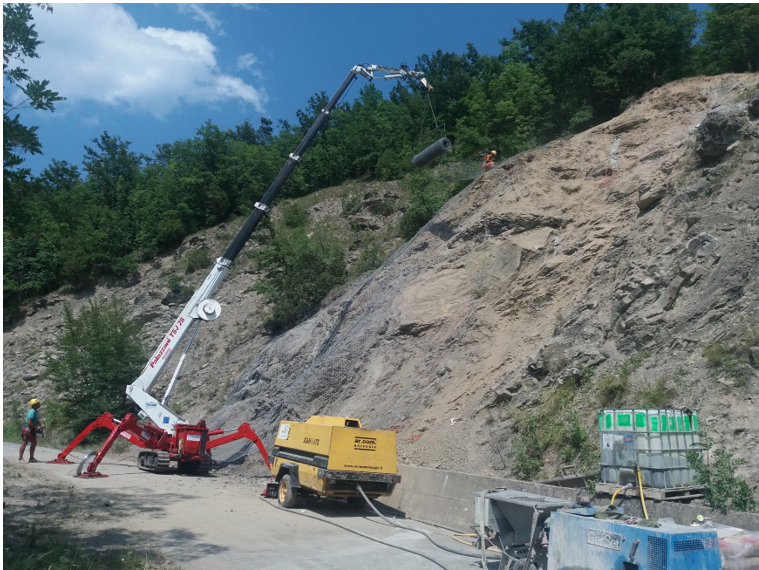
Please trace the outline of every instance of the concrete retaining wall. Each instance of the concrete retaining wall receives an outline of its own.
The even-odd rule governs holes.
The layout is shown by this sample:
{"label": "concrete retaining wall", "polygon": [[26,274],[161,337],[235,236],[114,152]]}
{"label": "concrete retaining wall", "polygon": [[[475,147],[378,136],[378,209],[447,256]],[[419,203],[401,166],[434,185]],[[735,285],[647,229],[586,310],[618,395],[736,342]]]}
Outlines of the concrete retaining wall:
{"label": "concrete retaining wall", "polygon": [[[399,473],[403,478],[392,496],[379,500],[385,505],[402,512],[411,518],[464,532],[470,532],[469,525],[474,523],[474,492],[502,487],[510,489],[574,501],[578,490],[514,480],[487,477],[407,465],[399,465]],[[700,514],[717,522],[750,530],[759,530],[759,514],[730,512],[726,515],[712,508],[669,502],[646,501],[650,518],[672,518],[679,524],[689,524]],[[643,516],[640,500],[631,498],[618,498],[615,503],[634,516]],[[604,505],[609,503],[610,497],[602,497],[593,504]]]}
{"label": "concrete retaining wall", "polygon": [[[677,524],[690,525],[699,514],[710,519],[714,522],[754,531],[759,531],[759,514],[738,512],[732,511],[725,513],[719,510],[707,507],[668,501],[658,502],[647,500],[646,507],[650,518],[673,518]],[[615,500],[615,504],[621,506],[625,512],[637,517],[643,517],[643,510],[639,498],[629,497]],[[610,501],[608,497],[605,501],[596,501],[596,504],[606,504]]]}
{"label": "concrete retaining wall", "polygon": [[407,465],[398,465],[399,473],[402,477],[402,482],[396,488],[392,496],[380,499],[382,503],[405,514],[411,518],[464,532],[471,532],[469,525],[474,523],[474,492],[503,487],[520,491],[560,498],[573,502],[578,490],[557,487],[536,483],[487,477]]}

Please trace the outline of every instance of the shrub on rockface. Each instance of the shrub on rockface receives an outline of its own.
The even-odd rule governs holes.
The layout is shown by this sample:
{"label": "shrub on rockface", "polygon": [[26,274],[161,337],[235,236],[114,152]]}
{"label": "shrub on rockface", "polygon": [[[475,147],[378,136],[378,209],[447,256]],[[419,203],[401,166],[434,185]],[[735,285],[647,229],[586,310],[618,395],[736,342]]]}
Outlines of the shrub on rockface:
{"label": "shrub on rockface", "polygon": [[280,332],[290,328],[314,313],[322,300],[332,288],[344,282],[346,271],[345,250],[336,236],[325,225],[317,225],[309,235],[303,227],[288,231],[285,227],[278,227],[274,237],[261,252],[256,254],[257,265],[263,274],[263,279],[254,285],[253,289],[262,294],[272,308],[264,326],[273,332]]}
{"label": "shrub on rockface", "polygon": [[632,356],[626,360],[623,364],[604,375],[599,378],[597,384],[598,399],[599,403],[602,407],[620,407],[628,395],[631,374],[637,370],[645,359],[651,354],[647,352],[643,352]]}
{"label": "shrub on rockface", "polygon": [[409,175],[400,185],[410,193],[410,204],[404,213],[400,223],[400,233],[404,239],[411,239],[440,209],[455,193],[451,184],[435,178],[429,169],[426,170],[418,170]]}
{"label": "shrub on rockface", "polygon": [[189,252],[185,257],[185,262],[187,273],[192,273],[198,270],[208,268],[214,263],[207,248],[199,248]]}
{"label": "shrub on rockface", "polygon": [[756,355],[759,347],[759,323],[752,321],[739,332],[703,346],[702,351],[709,367],[717,374],[723,374],[728,377],[739,387],[745,386],[753,378],[759,377],[759,360]]}
{"label": "shrub on rockface", "polygon": [[293,202],[283,201],[279,206],[282,222],[285,226],[292,229],[300,227],[306,226],[308,222],[308,215],[306,211]]}

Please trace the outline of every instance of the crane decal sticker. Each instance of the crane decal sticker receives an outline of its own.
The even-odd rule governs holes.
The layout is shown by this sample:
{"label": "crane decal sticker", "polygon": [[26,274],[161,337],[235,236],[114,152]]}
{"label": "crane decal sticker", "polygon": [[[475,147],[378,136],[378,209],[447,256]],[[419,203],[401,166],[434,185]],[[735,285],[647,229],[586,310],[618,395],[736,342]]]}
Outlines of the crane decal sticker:
{"label": "crane decal sticker", "polygon": [[174,326],[168,334],[163,344],[150,362],[150,367],[154,368],[159,361],[166,358],[170,354],[171,350],[169,347],[173,337],[179,332],[181,326],[185,321],[184,317],[180,316]]}

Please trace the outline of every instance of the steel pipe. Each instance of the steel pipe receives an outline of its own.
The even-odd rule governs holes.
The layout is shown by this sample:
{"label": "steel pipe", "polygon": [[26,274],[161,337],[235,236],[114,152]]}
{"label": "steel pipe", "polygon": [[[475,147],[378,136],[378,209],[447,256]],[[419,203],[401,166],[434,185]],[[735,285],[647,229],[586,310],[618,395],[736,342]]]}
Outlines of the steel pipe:
{"label": "steel pipe", "polygon": [[447,137],[443,137],[414,156],[412,162],[418,169],[428,164],[435,159],[450,151],[452,147],[451,141]]}

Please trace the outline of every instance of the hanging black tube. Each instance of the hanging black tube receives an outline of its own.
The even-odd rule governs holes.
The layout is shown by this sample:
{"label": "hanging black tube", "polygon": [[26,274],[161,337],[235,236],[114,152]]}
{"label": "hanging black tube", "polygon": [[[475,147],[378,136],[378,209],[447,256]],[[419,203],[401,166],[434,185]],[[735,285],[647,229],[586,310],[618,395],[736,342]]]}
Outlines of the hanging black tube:
{"label": "hanging black tube", "polygon": [[412,162],[417,168],[421,168],[440,156],[450,151],[452,146],[450,141],[447,137],[443,137],[431,145],[414,156]]}

